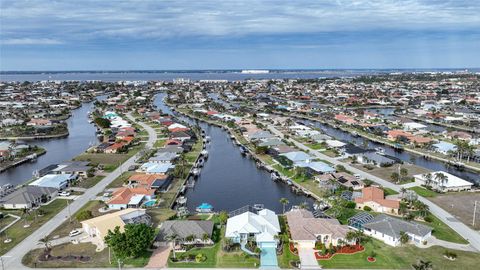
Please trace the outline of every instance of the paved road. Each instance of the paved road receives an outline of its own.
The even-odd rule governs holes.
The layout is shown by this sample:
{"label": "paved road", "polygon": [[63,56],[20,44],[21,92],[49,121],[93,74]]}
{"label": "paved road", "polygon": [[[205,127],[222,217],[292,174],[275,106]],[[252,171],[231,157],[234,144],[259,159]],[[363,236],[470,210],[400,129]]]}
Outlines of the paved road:
{"label": "paved road", "polygon": [[[434,203],[423,197],[419,196],[418,199],[429,207],[431,213],[440,219],[446,224],[470,242],[470,245],[474,247],[476,250],[480,251],[480,234],[467,226],[443,209]],[[295,140],[289,138],[289,141],[295,144],[299,148],[305,150],[319,158],[330,162],[335,165],[343,165],[348,170],[355,174],[358,174],[367,179],[369,179],[385,187],[390,188],[398,192],[403,187],[358,169],[336,159],[328,156],[318,151],[314,150]],[[283,138],[284,134],[272,125],[268,125],[269,130],[276,135]]]}
{"label": "paved road", "polygon": [[[3,256],[3,263],[4,269],[30,269],[22,265],[21,261],[23,256],[29,251],[36,246],[40,239],[49,234],[56,228],[68,219],[69,210],[66,207],[55,216],[34,232]],[[108,175],[94,186],[86,191],[84,195],[81,196],[70,204],[70,212],[75,213],[90,200],[95,200],[97,194],[103,191],[106,187],[109,184],[122,174],[129,166],[134,164],[134,160],[138,157],[133,156]],[[152,148],[157,139],[157,135],[154,129],[147,125],[141,122],[137,122],[129,113],[127,117],[141,126],[148,132],[149,138],[145,148]]]}

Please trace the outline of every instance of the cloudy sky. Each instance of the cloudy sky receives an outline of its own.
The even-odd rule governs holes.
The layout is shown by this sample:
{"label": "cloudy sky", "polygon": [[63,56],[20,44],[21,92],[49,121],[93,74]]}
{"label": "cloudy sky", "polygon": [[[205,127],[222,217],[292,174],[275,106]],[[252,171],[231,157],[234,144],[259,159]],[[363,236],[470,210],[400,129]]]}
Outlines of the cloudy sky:
{"label": "cloudy sky", "polygon": [[0,0],[0,70],[7,70],[176,69],[275,68],[401,68],[480,67],[480,1],[466,0],[250,0],[226,0],[118,1],[96,0],[88,1]]}

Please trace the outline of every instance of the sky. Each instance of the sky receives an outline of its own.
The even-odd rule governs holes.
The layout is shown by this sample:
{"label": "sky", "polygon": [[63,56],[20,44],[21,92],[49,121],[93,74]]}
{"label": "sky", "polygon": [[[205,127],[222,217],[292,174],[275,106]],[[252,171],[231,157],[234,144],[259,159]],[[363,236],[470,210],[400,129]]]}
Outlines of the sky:
{"label": "sky", "polygon": [[480,0],[314,0],[160,0],[156,1],[98,0],[59,1],[29,0],[0,0],[0,71],[70,70],[143,70],[166,69],[312,69],[359,68],[480,68]]}

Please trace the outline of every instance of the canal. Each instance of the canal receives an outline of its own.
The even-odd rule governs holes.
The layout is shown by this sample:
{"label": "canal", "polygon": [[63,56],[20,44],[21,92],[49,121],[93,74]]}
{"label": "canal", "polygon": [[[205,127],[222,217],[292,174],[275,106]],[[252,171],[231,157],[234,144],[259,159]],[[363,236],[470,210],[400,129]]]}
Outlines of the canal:
{"label": "canal", "polygon": [[[314,199],[293,193],[288,185],[272,181],[270,175],[267,171],[257,168],[254,161],[242,155],[238,147],[232,141],[229,134],[221,128],[199,121],[184,117],[178,117],[189,123],[194,125],[198,124],[212,140],[207,146],[209,156],[196,182],[194,188],[188,190],[186,194],[187,199],[187,206],[190,211],[194,211],[197,206],[204,202],[211,204],[218,211],[224,210],[231,211],[247,205],[262,204],[267,208],[272,210],[278,213],[282,213],[282,206],[279,202],[280,198],[287,198],[290,203],[287,207],[288,210],[292,205],[299,205],[303,203],[307,203],[311,209]],[[162,102],[166,94],[161,93],[156,95],[154,102],[158,109],[168,114],[173,114],[171,110]]]}
{"label": "canal", "polygon": [[393,156],[405,162],[409,162],[418,166],[426,168],[433,171],[445,171],[473,183],[480,183],[479,174],[469,170],[460,170],[452,166],[448,166],[442,162],[432,159],[426,159],[421,156],[405,151],[399,151],[389,146],[368,140],[359,136],[354,136],[347,132],[319,122],[301,119],[300,121],[304,123],[311,124],[322,131],[326,134],[338,140],[355,144],[359,146],[365,146],[364,141],[368,141],[368,148],[380,148],[384,149],[386,155]]}
{"label": "canal", "polygon": [[[71,159],[82,153],[90,147],[98,142],[96,135],[96,127],[88,122],[88,112],[94,110],[94,101],[86,103],[83,103],[82,106],[72,111],[72,115],[67,121],[70,136],[62,138],[28,141],[27,143],[42,147],[47,150],[46,154],[38,157],[37,161],[23,164],[0,173],[0,185],[9,183],[15,185],[23,184],[31,179],[34,171],[39,170],[53,164],[57,164]],[[102,99],[102,96],[97,99]]]}

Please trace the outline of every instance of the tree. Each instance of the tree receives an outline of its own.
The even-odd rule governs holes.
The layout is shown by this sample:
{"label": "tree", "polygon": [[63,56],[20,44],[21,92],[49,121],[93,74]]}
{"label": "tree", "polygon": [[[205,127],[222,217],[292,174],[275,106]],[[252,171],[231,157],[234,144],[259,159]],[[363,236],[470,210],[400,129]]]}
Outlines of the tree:
{"label": "tree", "polygon": [[225,211],[221,211],[218,215],[218,217],[220,224],[225,225],[228,219],[228,213]]}
{"label": "tree", "polygon": [[282,204],[283,208],[283,214],[285,214],[285,207],[288,203],[289,205],[289,200],[286,198],[282,198],[278,201]]}
{"label": "tree", "polygon": [[423,175],[425,180],[425,186],[430,187],[433,179],[433,177],[431,173],[427,173]]}
{"label": "tree", "polygon": [[407,180],[406,179],[408,175],[408,169],[404,168],[401,168],[400,171],[401,181]]}
{"label": "tree", "polygon": [[440,190],[443,191],[446,183],[448,182],[448,176],[440,172],[436,173],[435,174],[435,181],[436,179],[439,187],[440,185]]}
{"label": "tree", "polygon": [[40,239],[39,238],[39,243],[44,245],[45,254],[46,252],[48,255],[48,253],[51,249],[51,240],[49,236],[48,235],[44,237]]}
{"label": "tree", "polygon": [[393,172],[390,176],[390,177],[395,183],[399,183],[400,179],[400,175],[396,172]]}
{"label": "tree", "polygon": [[96,118],[95,118],[94,122],[99,126],[102,128],[109,128],[111,124],[109,120],[102,118],[98,117]]}
{"label": "tree", "polygon": [[418,211],[419,216],[423,217],[423,218],[427,216],[428,215],[429,207],[429,206],[418,200],[417,199],[414,203],[414,206],[417,211]]}
{"label": "tree", "polygon": [[210,240],[210,235],[208,233],[204,233],[202,236],[202,240],[205,242],[208,242],[206,241]]}
{"label": "tree", "polygon": [[403,231],[400,231],[400,237],[399,239],[401,244],[403,245],[407,243],[408,243],[409,239],[409,238],[408,234]]}
{"label": "tree", "polygon": [[176,234],[174,233],[169,235],[166,238],[167,241],[169,241],[173,242],[173,249],[172,247],[173,258],[176,258],[175,248],[177,240],[179,239],[179,236]]}
{"label": "tree", "polygon": [[431,261],[427,261],[419,260],[416,264],[412,264],[412,267],[416,270],[429,270],[433,269],[433,266]]}
{"label": "tree", "polygon": [[93,216],[92,211],[88,210],[83,210],[79,212],[75,217],[79,222],[82,221],[93,218]]}
{"label": "tree", "polygon": [[105,237],[105,241],[109,247],[113,250],[115,255],[120,259],[124,259],[130,257],[135,258],[142,254],[150,245],[154,238],[155,232],[153,228],[145,224],[141,223],[142,224],[129,224],[125,225],[124,232],[120,232],[120,226],[115,227],[114,231],[109,230],[107,235]]}

